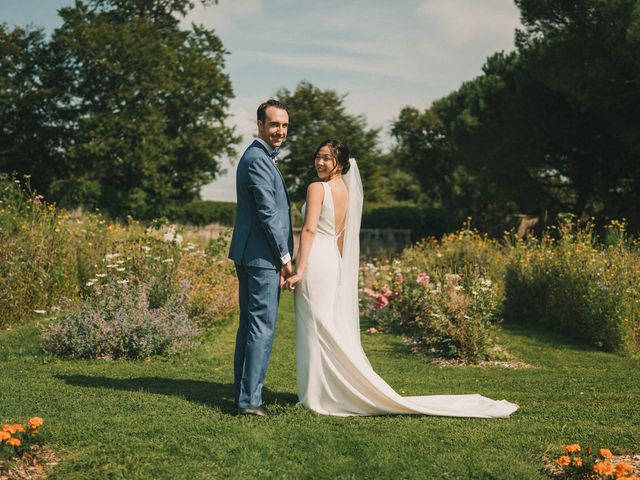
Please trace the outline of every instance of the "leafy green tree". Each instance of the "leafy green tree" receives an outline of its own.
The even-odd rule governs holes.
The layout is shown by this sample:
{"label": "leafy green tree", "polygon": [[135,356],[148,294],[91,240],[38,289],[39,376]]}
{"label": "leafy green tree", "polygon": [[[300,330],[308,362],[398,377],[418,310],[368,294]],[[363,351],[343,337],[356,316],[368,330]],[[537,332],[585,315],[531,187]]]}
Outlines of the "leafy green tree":
{"label": "leafy green tree", "polygon": [[[40,77],[40,68],[50,102],[46,104],[59,134],[59,155],[62,160],[47,179],[47,192],[67,206],[80,204],[103,207],[116,216],[131,214],[140,218],[148,218],[171,213],[177,206],[199,197],[199,189],[220,174],[220,156],[233,154],[233,145],[239,141],[227,123],[229,101],[233,94],[230,80],[224,72],[225,50],[219,38],[211,31],[195,24],[188,30],[180,29],[180,18],[193,7],[193,2],[186,0],[77,0],[74,6],[60,9],[63,25],[55,30],[46,50],[46,59],[34,58],[34,71],[24,74],[36,83]],[[35,128],[35,143],[42,143],[42,128]],[[34,37],[32,44],[38,46],[43,42]],[[35,179],[39,172],[30,170]]]}
{"label": "leafy green tree", "polygon": [[48,180],[57,176],[64,170],[64,159],[61,153],[62,130],[55,116],[55,101],[48,88],[46,65],[47,45],[42,31],[17,27],[10,31],[6,25],[0,25],[0,170],[8,173],[33,174],[30,184],[40,192],[46,189]]}
{"label": "leafy green tree", "polygon": [[522,10],[524,29],[517,34],[517,52],[495,54],[488,58],[481,75],[446,97],[436,101],[424,113],[412,108],[404,109],[391,130],[397,141],[398,159],[412,170],[421,183],[431,205],[442,208],[454,219],[466,214],[484,217],[487,224],[513,212],[553,214],[568,210],[580,216],[616,217],[625,216],[640,223],[639,182],[640,178],[639,119],[632,111],[640,102],[640,35],[640,3],[630,0],[592,0],[580,2],[517,1]]}
{"label": "leafy green tree", "polygon": [[573,211],[578,214],[586,213],[607,216],[626,216],[640,223],[640,120],[636,112],[640,99],[640,3],[636,0],[586,0],[581,2],[517,0],[517,4],[521,10],[524,28],[517,36],[517,45],[526,62],[529,74],[547,89],[563,99],[563,106],[570,111],[567,140],[551,149],[559,157],[557,163],[569,162],[570,166],[567,177],[574,190]]}
{"label": "leafy green tree", "polygon": [[286,89],[279,90],[275,97],[289,107],[290,123],[288,135],[282,157],[277,158],[293,200],[298,201],[305,198],[307,184],[315,178],[313,155],[318,145],[323,141],[330,138],[339,138],[348,145],[352,156],[357,159],[363,179],[365,201],[374,203],[388,201],[390,193],[385,183],[385,160],[379,146],[379,130],[367,128],[365,117],[347,113],[344,104],[345,97],[332,90],[322,90],[308,82],[302,80],[293,92]]}

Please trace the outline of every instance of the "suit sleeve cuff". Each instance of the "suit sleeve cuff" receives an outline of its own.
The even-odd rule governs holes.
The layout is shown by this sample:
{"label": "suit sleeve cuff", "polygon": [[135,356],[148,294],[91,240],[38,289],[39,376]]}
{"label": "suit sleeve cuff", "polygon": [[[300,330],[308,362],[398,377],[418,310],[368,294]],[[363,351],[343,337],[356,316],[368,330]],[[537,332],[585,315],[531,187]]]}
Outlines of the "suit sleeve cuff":
{"label": "suit sleeve cuff", "polygon": [[287,253],[287,254],[282,257],[281,258],[281,262],[283,266],[291,261],[291,257],[289,253]]}

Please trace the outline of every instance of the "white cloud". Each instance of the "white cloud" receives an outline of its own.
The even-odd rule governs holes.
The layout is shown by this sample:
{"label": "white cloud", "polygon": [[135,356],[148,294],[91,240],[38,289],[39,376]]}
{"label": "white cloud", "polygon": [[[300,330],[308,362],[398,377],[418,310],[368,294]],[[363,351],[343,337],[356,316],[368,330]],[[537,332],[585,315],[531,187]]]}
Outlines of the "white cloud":
{"label": "white cloud", "polygon": [[444,48],[458,49],[473,46],[480,46],[498,44],[502,46],[506,43],[512,41],[515,28],[518,24],[518,10],[512,2],[501,1],[453,0],[427,0],[417,8],[417,16],[429,30],[433,41]]}
{"label": "white cloud", "polygon": [[[329,1],[328,5],[284,0],[268,2],[261,0],[220,0],[220,5],[196,9],[191,19],[216,30],[231,53],[226,62],[237,97],[231,103],[232,121],[244,138],[238,149],[240,155],[255,135],[255,107],[279,87],[293,88],[304,79],[323,89],[331,89],[346,95],[345,104],[348,113],[365,115],[370,127],[382,127],[381,139],[382,145],[389,148],[391,141],[388,132],[391,122],[407,104],[423,109],[432,101],[456,89],[462,82],[478,75],[487,56],[497,51],[512,49],[514,29],[519,25],[519,13],[512,0],[407,0],[397,3],[356,0],[349,2]],[[235,166],[224,160],[228,174],[203,189],[203,198],[235,200]]]}
{"label": "white cloud", "polygon": [[210,28],[214,28],[218,34],[233,34],[238,18],[243,17],[248,18],[260,16],[263,12],[263,0],[222,0],[216,5],[210,5],[206,7],[199,2],[197,2],[193,10],[187,15],[183,21],[183,26],[188,27],[191,23],[202,24]]}

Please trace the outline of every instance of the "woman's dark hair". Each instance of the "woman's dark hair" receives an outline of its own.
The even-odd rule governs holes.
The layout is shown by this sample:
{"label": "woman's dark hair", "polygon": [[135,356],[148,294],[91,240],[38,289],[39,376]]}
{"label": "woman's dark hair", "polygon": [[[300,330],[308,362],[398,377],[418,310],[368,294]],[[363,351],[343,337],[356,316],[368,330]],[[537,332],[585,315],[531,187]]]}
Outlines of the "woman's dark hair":
{"label": "woman's dark hair", "polygon": [[273,107],[284,110],[288,113],[288,108],[282,103],[274,99],[270,99],[260,104],[257,110],[257,120],[264,122],[266,118],[266,111],[268,107]]}
{"label": "woman's dark hair", "polygon": [[348,146],[340,140],[336,139],[329,139],[320,143],[315,152],[314,157],[316,156],[321,148],[325,146],[329,147],[333,155],[337,160],[338,164],[342,166],[342,174],[346,174],[350,168],[350,154]]}

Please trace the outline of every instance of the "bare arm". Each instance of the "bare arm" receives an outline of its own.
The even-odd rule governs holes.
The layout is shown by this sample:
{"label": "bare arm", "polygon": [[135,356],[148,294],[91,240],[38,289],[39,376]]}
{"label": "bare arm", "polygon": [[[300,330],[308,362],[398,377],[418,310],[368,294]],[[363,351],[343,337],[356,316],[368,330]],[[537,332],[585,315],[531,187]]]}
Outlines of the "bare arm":
{"label": "bare arm", "polygon": [[285,284],[286,288],[293,290],[302,277],[315,236],[324,198],[324,188],[319,181],[308,186],[307,193],[306,210],[304,224],[300,236],[300,244],[297,256],[296,273],[292,276],[288,278]]}

